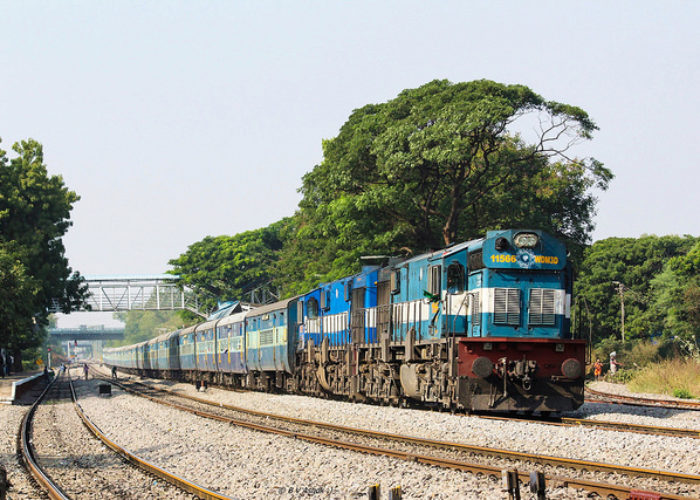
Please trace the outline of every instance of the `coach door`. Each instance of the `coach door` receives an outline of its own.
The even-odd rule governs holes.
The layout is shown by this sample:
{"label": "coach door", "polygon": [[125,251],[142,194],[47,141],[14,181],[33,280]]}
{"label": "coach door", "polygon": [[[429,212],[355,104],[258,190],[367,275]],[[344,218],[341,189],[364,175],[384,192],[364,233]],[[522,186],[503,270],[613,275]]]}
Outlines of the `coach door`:
{"label": "coach door", "polygon": [[360,344],[364,342],[365,318],[365,294],[366,288],[360,288],[352,289],[351,318],[351,328],[352,342],[356,344]]}

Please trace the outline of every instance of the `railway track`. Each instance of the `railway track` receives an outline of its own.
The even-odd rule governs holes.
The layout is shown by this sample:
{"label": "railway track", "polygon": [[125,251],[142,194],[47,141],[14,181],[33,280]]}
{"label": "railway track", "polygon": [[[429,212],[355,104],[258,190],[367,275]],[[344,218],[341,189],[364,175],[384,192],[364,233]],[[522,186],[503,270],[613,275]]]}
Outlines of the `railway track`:
{"label": "railway track", "polygon": [[[69,375],[60,375],[42,394],[26,414],[21,427],[21,450],[30,472],[51,499],[65,499],[91,496],[97,498],[180,498],[225,499],[230,497],[209,490],[177,476],[142,459],[114,442],[98,429],[83,411],[78,401],[76,389]],[[49,431],[43,430],[41,440],[35,435],[35,431],[55,422],[60,422],[70,429],[70,433],[64,435],[65,430],[55,426]],[[55,405],[50,406],[45,415],[37,417],[40,405],[52,393]],[[117,453],[105,454],[101,442]],[[72,405],[60,404],[61,400],[72,400]],[[154,476],[164,479],[166,483],[154,481]],[[45,437],[49,439],[49,444],[44,443]],[[92,434],[86,433],[86,427]]]}
{"label": "railway track", "polygon": [[587,386],[585,390],[587,394],[586,401],[598,403],[624,404],[634,406],[661,408],[685,410],[700,411],[700,401],[682,401],[635,397],[611,394],[591,389]]}
{"label": "railway track", "polygon": [[[382,455],[433,465],[468,471],[478,474],[500,477],[502,470],[517,467],[519,472],[538,467],[545,467],[550,483],[583,489],[602,495],[613,495],[619,498],[634,498],[635,488],[641,487],[663,491],[657,498],[693,498],[700,495],[700,476],[548,456],[532,454],[369,431],[248,410],[187,395],[177,394],[136,382],[123,383],[110,381],[124,390],[166,405],[204,417],[250,429],[369,454]],[[601,475],[634,486],[609,484],[598,481]],[[521,479],[527,482],[529,473],[518,472]],[[570,477],[571,468],[577,470],[579,477]]]}
{"label": "railway track", "polygon": [[559,417],[546,417],[539,418],[512,416],[505,417],[485,415],[475,415],[475,417],[493,420],[501,420],[505,421],[512,420],[524,421],[549,425],[573,427],[582,426],[622,432],[631,432],[650,435],[654,435],[680,437],[686,437],[700,439],[700,429],[688,429],[672,427],[642,425],[622,422],[602,421],[583,418]]}
{"label": "railway track", "polygon": [[34,416],[38,407],[52,388],[59,378],[55,378],[44,390],[27,412],[22,420],[20,431],[20,451],[26,466],[32,476],[51,499],[68,499],[62,489],[56,484],[53,481],[38,463],[36,459],[33,446],[30,446],[32,425]]}

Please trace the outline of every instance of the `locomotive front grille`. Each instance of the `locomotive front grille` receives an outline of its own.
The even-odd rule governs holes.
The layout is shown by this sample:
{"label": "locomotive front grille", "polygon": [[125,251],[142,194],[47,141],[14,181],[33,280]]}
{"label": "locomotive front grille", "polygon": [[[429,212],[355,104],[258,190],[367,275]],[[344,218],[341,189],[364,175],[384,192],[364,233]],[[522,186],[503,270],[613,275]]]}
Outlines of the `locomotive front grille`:
{"label": "locomotive front grille", "polygon": [[520,304],[520,290],[513,288],[494,288],[494,324],[503,324],[517,326],[520,324],[521,309]]}
{"label": "locomotive front grille", "polygon": [[555,311],[556,295],[557,291],[553,289],[533,289],[530,291],[529,310],[529,325],[553,326],[555,323]]}

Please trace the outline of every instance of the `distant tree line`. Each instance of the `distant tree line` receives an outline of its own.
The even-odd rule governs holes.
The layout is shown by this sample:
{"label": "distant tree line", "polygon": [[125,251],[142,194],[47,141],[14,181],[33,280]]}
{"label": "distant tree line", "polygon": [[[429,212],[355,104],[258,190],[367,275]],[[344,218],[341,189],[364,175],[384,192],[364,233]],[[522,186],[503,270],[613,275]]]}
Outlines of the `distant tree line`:
{"label": "distant tree line", "polygon": [[[579,328],[586,332],[591,331],[594,343],[609,338],[622,340],[676,337],[692,344],[697,352],[700,335],[700,238],[691,236],[657,236],[649,235],[638,238],[609,238],[596,242],[585,250],[575,286],[575,291]],[[624,327],[625,339],[621,338],[622,326],[621,303],[624,299],[625,314]]]}
{"label": "distant tree line", "polygon": [[0,348],[6,349],[15,359],[15,369],[21,369],[22,351],[42,345],[45,339],[50,306],[65,313],[75,310],[84,303],[87,287],[81,275],[69,267],[62,238],[71,225],[70,213],[79,196],[65,186],[61,177],[48,175],[44,161],[43,148],[37,141],[31,139],[13,144],[14,157],[9,157],[7,152],[0,148]]}

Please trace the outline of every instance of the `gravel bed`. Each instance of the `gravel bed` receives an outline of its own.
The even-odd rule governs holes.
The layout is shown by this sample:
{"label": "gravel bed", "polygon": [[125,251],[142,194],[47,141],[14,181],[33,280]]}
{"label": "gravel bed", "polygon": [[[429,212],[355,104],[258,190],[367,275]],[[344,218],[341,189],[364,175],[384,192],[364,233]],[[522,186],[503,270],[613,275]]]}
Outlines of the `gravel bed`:
{"label": "gravel bed", "polygon": [[[492,420],[445,413],[348,403],[294,395],[281,395],[253,392],[235,392],[209,388],[206,393],[198,393],[191,384],[167,384],[172,390],[250,409],[273,412],[277,414],[360,428],[504,449],[625,465],[643,468],[654,468],[691,474],[700,474],[700,457],[697,438],[660,436],[604,430],[587,427],[561,427],[529,422]],[[659,409],[648,409],[657,412],[644,415],[642,420],[637,414],[621,413],[619,421],[649,424],[652,419],[655,425],[670,426],[672,418],[657,417]],[[700,412],[673,410],[673,416],[686,423],[688,428],[700,428]],[[596,411],[587,403],[579,413],[585,415]],[[613,420],[613,416],[597,412],[596,418]],[[608,412],[616,410],[606,405]]]}
{"label": "gravel bed", "polygon": [[574,412],[568,412],[564,416],[625,423],[695,430],[700,429],[700,412],[696,411],[658,408],[652,407],[639,407],[622,404],[588,402]]}
{"label": "gravel bed", "polygon": [[[365,498],[368,485],[379,483],[385,494],[392,486],[401,485],[405,498],[453,498],[488,499],[504,497],[499,479],[477,477],[471,474],[428,466],[380,456],[366,455],[244,429],[205,419],[157,404],[113,389],[113,396],[109,399],[90,396],[81,399],[82,405],[97,425],[135,453],[195,482],[235,498]],[[547,498],[587,498],[583,492],[562,488],[549,488]]]}
{"label": "gravel bed", "polygon": [[624,384],[613,383],[602,381],[597,382],[593,382],[588,385],[591,389],[598,391],[616,395],[640,398],[651,399],[679,402],[698,401],[697,399],[684,399],[665,394],[651,393],[637,393],[633,392]]}
{"label": "gravel bed", "polygon": [[56,383],[62,384],[61,397],[57,397],[57,391],[53,391],[49,399],[39,406],[34,418],[32,441],[35,448],[37,460],[46,473],[72,498],[99,499],[149,498],[158,499],[191,499],[193,496],[178,489],[160,479],[145,473],[126,462],[113,451],[101,443],[83,424],[70,400],[67,383],[60,380]]}
{"label": "gravel bed", "polygon": [[41,491],[22,464],[17,449],[17,439],[22,419],[30,406],[0,405],[0,465],[6,470],[8,479],[11,484],[8,494],[9,499],[29,499],[48,498]]}

